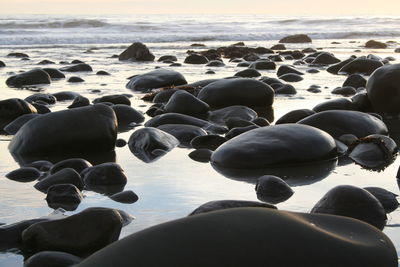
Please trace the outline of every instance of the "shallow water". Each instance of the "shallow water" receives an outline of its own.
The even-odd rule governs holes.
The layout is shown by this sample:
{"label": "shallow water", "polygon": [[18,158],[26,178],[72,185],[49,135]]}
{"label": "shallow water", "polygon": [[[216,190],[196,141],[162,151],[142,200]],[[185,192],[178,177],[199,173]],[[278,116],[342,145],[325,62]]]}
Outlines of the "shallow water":
{"label": "shallow water", "polygon": [[[139,197],[139,202],[130,205],[118,203],[101,194],[85,191],[85,198],[76,211],[65,214],[72,214],[89,207],[97,206],[117,208],[126,211],[137,218],[123,230],[121,237],[153,225],[185,216],[200,205],[208,201],[226,199],[257,200],[253,183],[229,179],[218,173],[209,163],[198,163],[187,157],[191,150],[182,148],[176,148],[155,162],[145,163],[136,158],[126,146],[122,148],[116,148],[116,162],[122,166],[128,178],[127,190],[133,190]],[[68,84],[65,78],[40,88],[43,92],[52,93],[68,90],[75,91],[92,100],[100,95],[124,93],[134,93],[125,88],[127,77],[152,70],[157,66],[169,67],[162,63],[135,63],[121,62],[109,56],[121,53],[128,44],[112,44],[40,45],[20,46],[0,45],[0,59],[6,63],[8,67],[0,69],[0,82],[1,100],[13,97],[24,98],[33,93],[32,91],[9,88],[4,84],[10,73],[34,68],[36,63],[44,59],[56,61],[79,59],[91,65],[95,72],[66,74],[67,78],[71,76],[80,76],[86,82],[77,84]],[[378,186],[398,194],[399,190],[396,180],[396,175],[400,160],[398,159],[382,172],[369,171],[353,163],[343,166],[337,166],[327,171],[328,177],[308,184],[293,187],[295,193],[288,201],[277,205],[279,209],[293,211],[308,212],[313,206],[328,190],[337,185],[347,184],[361,187]],[[49,215],[53,210],[46,206],[45,195],[33,188],[33,183],[20,183],[6,179],[4,175],[20,166],[7,151],[10,136],[0,136],[0,223],[11,223],[26,219]],[[303,81],[293,84],[299,93],[293,97],[276,96],[274,106],[275,119],[292,110],[302,108],[311,108],[327,99],[338,97],[329,93],[336,87],[341,86],[346,77],[332,75],[321,69],[319,74],[306,74]],[[395,57],[397,64],[400,60],[400,54],[393,53],[395,46],[381,50],[367,50],[359,47],[367,40],[359,39],[353,43],[346,39],[335,45],[330,44],[333,40],[317,40],[311,45],[287,45],[288,49],[302,49],[310,46],[315,48],[324,47],[325,51],[333,52],[339,59],[346,59],[352,54],[359,56],[373,53],[383,58],[389,56]],[[205,79],[231,76],[242,68],[237,68],[235,63],[229,63],[225,59],[226,67],[216,68],[186,64],[173,69],[182,73],[189,82]],[[178,57],[179,62],[183,62],[191,42],[178,43],[146,43],[157,58],[162,55],[172,54]],[[396,225],[400,224],[400,211],[389,214],[388,226],[384,231],[391,239],[400,254],[400,229]],[[17,266],[22,264],[22,257],[11,253],[0,253],[0,266]],[[131,100],[133,107],[145,112],[151,104],[140,100],[142,95],[136,93]],[[24,52],[30,56],[30,62],[5,56],[11,52]],[[277,41],[249,41],[245,45],[270,47]],[[215,42],[206,42],[207,49],[230,44],[233,42]],[[313,84],[321,86],[322,93],[316,94],[305,91]],[[50,108],[54,111],[64,109],[71,102],[60,102]],[[108,71],[112,76],[96,76],[95,73],[100,70]],[[276,77],[275,71],[260,71],[265,76]],[[133,131],[119,134],[118,138],[128,139]],[[204,74],[210,68],[217,73],[213,75]],[[308,66],[298,66],[298,70],[306,70]],[[92,89],[101,89],[100,93],[91,93]],[[45,66],[60,68],[59,64]],[[283,62],[290,65],[292,60]],[[361,48],[362,52],[353,52]]]}

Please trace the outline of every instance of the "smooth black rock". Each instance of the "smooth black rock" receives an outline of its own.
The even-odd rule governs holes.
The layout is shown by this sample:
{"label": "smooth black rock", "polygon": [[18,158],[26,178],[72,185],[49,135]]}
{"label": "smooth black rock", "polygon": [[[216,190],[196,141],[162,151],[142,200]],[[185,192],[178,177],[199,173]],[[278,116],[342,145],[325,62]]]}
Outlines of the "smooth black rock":
{"label": "smooth black rock", "polygon": [[255,189],[257,194],[257,198],[262,201],[264,201],[273,204],[277,204],[281,202],[285,201],[291,197],[295,193],[291,188],[285,181],[280,178],[276,176],[270,175],[265,175],[257,179],[257,183]]}
{"label": "smooth black rock", "polygon": [[189,64],[205,64],[209,62],[209,60],[204,56],[196,54],[191,54],[185,58],[184,63]]}
{"label": "smooth black rock", "polygon": [[153,89],[172,86],[177,86],[187,84],[187,82],[182,74],[178,72],[164,69],[160,68],[149,72],[131,77],[129,81],[126,86],[127,88],[136,91],[147,91]]}
{"label": "smooth black rock", "polygon": [[123,139],[117,139],[116,142],[116,147],[123,147],[128,143]]}
{"label": "smooth black rock", "polygon": [[10,98],[12,99],[1,100],[0,103],[0,132],[6,126],[13,121],[19,117],[25,114],[33,114],[37,113],[37,112],[36,108],[24,100],[16,98]]}
{"label": "smooth black rock", "polygon": [[252,120],[252,122],[256,125],[261,126],[259,127],[269,126],[270,124],[270,123],[266,118],[262,117],[258,117]]}
{"label": "smooth black rock", "polygon": [[53,95],[44,93],[36,93],[34,94],[29,96],[25,98],[25,102],[26,101],[32,104],[33,103],[37,102],[41,102],[45,104],[54,104],[56,103],[56,99]]}
{"label": "smooth black rock", "polygon": [[43,68],[42,70],[48,73],[48,74],[51,78],[52,79],[60,79],[65,78],[65,76],[62,72],[57,69],[53,68]]}
{"label": "smooth black rock", "polygon": [[51,79],[48,73],[41,69],[37,68],[32,70],[21,73],[10,77],[6,80],[6,84],[10,87],[21,87],[30,85],[45,84],[49,84],[51,83]]}
{"label": "smooth black rock", "polygon": [[89,72],[93,71],[92,67],[89,65],[85,63],[79,63],[77,64],[72,66],[68,66],[60,69],[61,71],[68,72]]}
{"label": "smooth black rock", "polygon": [[227,141],[227,139],[218,135],[206,135],[204,136],[199,136],[191,140],[191,146],[196,149],[200,149],[204,148],[209,149],[214,151],[215,150],[221,145],[225,142]]}
{"label": "smooth black rock", "polygon": [[254,69],[250,68],[243,70],[236,73],[234,76],[238,77],[249,78],[260,77],[261,75],[261,73]]}
{"label": "smooth black rock", "polygon": [[395,64],[393,65],[386,65],[376,70],[371,76],[368,80],[366,87],[367,91],[367,95],[372,106],[375,112],[384,113],[400,113],[400,108],[399,104],[400,98],[399,91],[400,93],[400,64]]}
{"label": "smooth black rock", "polygon": [[342,186],[337,186],[327,192],[315,205],[311,211],[311,213],[321,213],[344,216],[354,218],[368,223],[381,230],[384,228],[387,219],[385,211],[379,200],[370,193],[364,189],[349,185],[340,185]]}
{"label": "smooth black rock", "polygon": [[274,45],[269,49],[274,50],[286,50],[286,48],[284,44],[276,44]]}
{"label": "smooth black rock", "polygon": [[244,127],[252,125],[256,125],[254,123],[248,120],[237,118],[229,118],[225,121],[225,125],[230,129],[238,127]]}
{"label": "smooth black rock", "polygon": [[118,104],[122,104],[130,106],[131,104],[131,102],[127,96],[122,94],[116,94],[114,95],[106,95],[99,98],[94,99],[93,102],[93,103],[110,102],[108,103]]}
{"label": "smooth black rock", "polygon": [[37,223],[26,229],[22,235],[23,245],[35,252],[49,250],[57,250],[78,255],[88,255],[104,247],[117,240],[121,231],[123,219],[118,210],[105,208],[89,208],[79,213],[75,214],[63,219]]}
{"label": "smooth black rock", "polygon": [[178,124],[164,124],[157,127],[157,128],[174,136],[180,142],[179,146],[182,147],[186,147],[191,148],[191,144],[189,143],[193,140],[192,139],[199,136],[203,136],[207,135],[207,132],[203,129],[197,126],[192,125]]}
{"label": "smooth black rock", "polygon": [[81,173],[82,178],[84,182],[86,188],[90,189],[95,188],[101,186],[120,186],[118,185],[124,186],[127,182],[127,178],[122,168],[118,164],[114,163],[104,163],[84,169]]}
{"label": "smooth black rock", "polygon": [[62,101],[73,100],[78,97],[80,96],[80,94],[75,92],[69,91],[63,91],[59,92],[52,94],[56,99],[58,101]]}
{"label": "smooth black rock", "polygon": [[40,191],[46,193],[49,187],[59,184],[72,184],[76,186],[79,190],[82,190],[84,186],[80,175],[74,169],[70,168],[65,168],[61,170],[44,178],[34,185],[35,188]]}
{"label": "smooth black rock", "polygon": [[29,58],[29,55],[25,53],[17,52],[12,52],[8,54],[7,57],[11,57],[22,58]]}
{"label": "smooth black rock", "polygon": [[240,208],[255,208],[278,209],[273,205],[269,204],[260,202],[253,201],[239,200],[218,200],[216,201],[211,201],[203,204],[190,213],[188,216],[191,216],[205,213],[223,210],[227,209]]}
{"label": "smooth black rock", "polygon": [[156,160],[168,153],[172,149],[179,145],[179,142],[174,136],[156,128],[150,127],[146,127],[141,129],[137,130],[131,135],[129,139],[128,144],[130,150],[136,157],[145,162],[148,163]]}
{"label": "smooth black rock", "polygon": [[142,123],[145,119],[143,114],[132,107],[127,105],[122,104],[118,104],[116,105],[112,105],[111,107],[114,111],[116,115],[118,123],[118,126],[119,130],[124,129],[128,129],[131,123],[137,124]]}
{"label": "smooth black rock", "polygon": [[37,63],[38,65],[42,65],[55,64],[55,62],[45,59],[46,60],[43,60]]}
{"label": "smooth black rock", "polygon": [[290,35],[283,38],[278,42],[280,43],[311,43],[312,41],[310,37],[305,34],[293,34],[295,35]]}
{"label": "smooth black rock", "polygon": [[364,189],[366,190],[376,197],[382,205],[386,212],[386,213],[390,213],[394,211],[398,208],[399,204],[398,200],[397,199],[398,195],[391,192],[383,188],[377,187],[365,187]]}
{"label": "smooth black rock", "polygon": [[287,73],[289,74],[285,74],[281,76],[279,76],[279,79],[283,80],[287,82],[298,82],[303,80],[302,76],[298,75],[299,74]]}
{"label": "smooth black rock", "polygon": [[276,75],[279,77],[286,74],[292,74],[303,75],[303,73],[288,65],[281,65],[278,69]]}
{"label": "smooth black rock", "polygon": [[357,89],[358,88],[362,87],[366,87],[366,84],[367,82],[365,78],[359,74],[353,74],[346,78],[346,79],[343,84],[343,87],[347,86],[351,86]]}
{"label": "smooth black rock", "polygon": [[6,67],[6,64],[2,61],[0,59],[0,68],[5,67]]}
{"label": "smooth black rock", "polygon": [[141,61],[153,61],[155,57],[149,50],[145,44],[139,42],[135,42],[132,44],[125,50],[119,55],[118,59],[120,60]]}
{"label": "smooth black rock", "polygon": [[71,104],[71,105],[68,106],[69,110],[71,108],[75,108],[89,106],[90,104],[90,103],[89,99],[80,95],[81,96],[76,97]]}
{"label": "smooth black rock", "polygon": [[16,155],[34,155],[64,152],[78,152],[111,151],[114,149],[117,132],[117,122],[115,113],[111,108],[101,104],[97,105],[66,110],[45,114],[24,124],[20,130],[15,134],[9,145],[9,150]]}
{"label": "smooth black rock", "polygon": [[79,189],[75,185],[71,184],[56,184],[51,186],[47,189],[47,193],[46,200],[49,207],[55,209],[61,208],[68,211],[74,211],[78,207],[82,200],[83,196]]}
{"label": "smooth black rock", "polygon": [[373,134],[380,134],[387,135],[388,131],[387,127],[381,120],[376,117],[369,114],[364,113],[356,111],[342,110],[329,110],[320,112],[305,118],[298,122],[299,124],[303,124],[312,126],[320,129],[330,134],[335,138],[337,138],[344,134],[353,134],[359,138],[367,136]]}
{"label": "smooth black rock", "polygon": [[83,260],[82,259],[78,257],[68,253],[57,251],[43,251],[33,255],[24,262],[24,267],[67,267],[75,265],[81,262]]}
{"label": "smooth black rock", "polygon": [[213,61],[209,61],[206,65],[208,67],[222,67],[226,65],[221,61],[219,60],[211,60]]}
{"label": "smooth black rock", "polygon": [[96,71],[96,75],[103,76],[110,76],[111,74],[110,73],[106,71],[101,70],[97,72]]}
{"label": "smooth black rock", "polygon": [[[283,84],[281,85],[275,89],[274,88],[276,96],[277,95],[281,94],[292,95],[297,94],[297,91],[294,86],[293,86],[289,84]],[[293,75],[291,74],[286,74],[289,75]],[[284,76],[286,76],[285,74]],[[301,77],[300,75],[299,77]]]}
{"label": "smooth black rock", "polygon": [[338,72],[340,75],[340,73],[344,73],[349,75],[358,73],[359,74],[371,75],[375,70],[383,66],[383,62],[379,61],[360,57],[353,60],[342,67]]}
{"label": "smooth black rock", "polygon": [[355,95],[357,91],[356,90],[354,87],[350,86],[344,86],[342,87],[338,87],[332,90],[331,93],[333,94],[337,94],[345,96],[350,96]]}
{"label": "smooth black rock", "polygon": [[267,77],[263,77],[259,80],[269,85],[280,83],[283,84],[282,81],[278,80],[280,79]]}
{"label": "smooth black rock", "polygon": [[72,83],[77,83],[84,82],[85,80],[77,76],[74,76],[70,77],[67,81],[67,82]]}
{"label": "smooth black rock", "polygon": [[339,74],[338,73],[342,67],[349,63],[355,59],[355,56],[353,56],[336,64],[334,64],[330,66],[326,69],[329,73],[335,74]]}
{"label": "smooth black rock", "polygon": [[200,148],[202,149],[197,149],[189,153],[188,156],[192,159],[199,162],[208,163],[210,160],[211,156],[213,152],[214,151],[204,148]]}
{"label": "smooth black rock", "polygon": [[84,159],[80,158],[71,158],[69,159],[64,160],[57,162],[59,163],[54,164],[50,170],[50,173],[53,174],[63,169],[68,168],[74,169],[77,173],[81,173],[83,170],[92,166],[92,164],[88,161]]}
{"label": "smooth black rock", "polygon": [[35,168],[31,167],[21,167],[21,168],[14,170],[10,172],[5,175],[8,179],[20,182],[30,182],[36,180],[40,177],[41,173]]}
{"label": "smooth black rock", "polygon": [[276,67],[276,63],[271,61],[265,60],[260,60],[252,63],[251,64],[249,67],[257,70],[274,70]]}
{"label": "smooth black rock", "polygon": [[123,203],[126,204],[132,204],[138,201],[139,197],[133,191],[129,190],[127,191],[120,192],[110,196],[111,199],[117,202]]}
{"label": "smooth black rock", "polygon": [[325,52],[324,52],[320,54],[312,61],[312,64],[319,65],[329,65],[333,64],[338,63],[341,61],[333,55],[333,54]]}
{"label": "smooth black rock", "polygon": [[307,109],[297,109],[299,110],[294,110],[287,113],[280,118],[275,122],[276,126],[278,124],[292,123],[295,123],[311,115],[315,114],[315,111]]}
{"label": "smooth black rock", "polygon": [[5,126],[3,129],[5,133],[12,135],[16,134],[16,133],[24,124],[33,119],[41,115],[39,114],[34,113],[30,114],[25,114],[20,116]]}
{"label": "smooth black rock", "polygon": [[210,122],[222,125],[226,125],[226,121],[229,119],[235,118],[244,120],[249,121],[251,121],[257,118],[257,113],[252,109],[246,106],[234,105],[235,106],[231,106],[224,108],[215,110],[210,112],[208,118]]}
{"label": "smooth black rock", "polygon": [[30,163],[24,166],[27,167],[31,167],[35,168],[40,171],[45,172],[49,171],[52,167],[53,165],[54,164],[49,161],[45,160],[39,160]]}
{"label": "smooth black rock", "polygon": [[373,40],[370,40],[366,42],[365,47],[368,48],[382,49],[387,48],[387,44],[385,44],[385,43]]}
{"label": "smooth black rock", "polygon": [[165,105],[164,108],[165,111],[171,113],[179,113],[193,116],[197,117],[198,116],[205,116],[207,112],[208,112],[210,108],[208,104],[202,101],[191,94],[183,90],[179,90],[173,94]]}
{"label": "smooth black rock", "polygon": [[350,100],[347,98],[335,98],[337,99],[332,99],[321,103],[317,105],[313,108],[313,111],[318,112],[320,112],[330,110],[358,110],[358,106]]}
{"label": "smooth black rock", "polygon": [[227,134],[226,132],[225,138],[230,139],[231,139],[239,135],[251,130],[259,128],[259,126],[255,125],[247,125],[249,126],[238,127],[232,128]]}
{"label": "smooth black rock", "polygon": [[213,108],[222,108],[235,105],[241,105],[251,107],[259,107],[272,106],[274,98],[274,93],[273,89],[263,82],[247,78],[238,78],[234,79],[223,79],[212,83],[202,88],[197,97],[208,104]]}
{"label": "smooth black rock", "polygon": [[165,55],[163,56],[162,56],[157,60],[158,62],[169,61],[176,61],[178,60],[176,56],[170,55]]}

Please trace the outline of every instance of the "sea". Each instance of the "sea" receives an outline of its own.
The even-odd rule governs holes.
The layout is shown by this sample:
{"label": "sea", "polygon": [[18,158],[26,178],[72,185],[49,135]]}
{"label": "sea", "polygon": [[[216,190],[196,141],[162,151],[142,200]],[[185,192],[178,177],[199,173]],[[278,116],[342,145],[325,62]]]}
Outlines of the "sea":
{"label": "sea", "polygon": [[[240,41],[251,47],[270,47],[278,42],[282,37],[293,34],[308,34],[314,42],[307,44],[286,44],[287,50],[310,48],[331,52],[342,61],[352,55],[365,56],[372,54],[387,60],[392,64],[400,63],[400,53],[395,53],[395,49],[400,47],[400,16],[281,16],[259,15],[198,15],[0,15],[0,60],[6,64],[6,68],[0,68],[0,100],[14,97],[23,98],[38,92],[51,93],[62,91],[75,91],[92,100],[105,94],[132,94],[132,106],[144,113],[152,104],[141,100],[142,95],[125,88],[128,77],[150,71],[157,67],[176,70],[183,74],[189,83],[205,79],[228,77],[243,69],[227,59],[223,59],[226,65],[222,68],[183,64],[188,50],[198,51],[226,46]],[[20,183],[6,179],[5,175],[20,166],[7,149],[11,136],[2,135],[0,139],[0,223],[9,224],[28,219],[49,216],[71,215],[90,207],[109,207],[123,210],[136,218],[132,223],[122,229],[121,238],[138,231],[165,222],[184,217],[200,205],[209,201],[227,199],[250,200],[257,201],[254,181],[228,178],[218,172],[208,163],[195,162],[188,157],[190,149],[176,148],[155,162],[146,163],[135,157],[127,147],[117,148],[115,160],[124,170],[129,180],[124,190],[133,190],[139,197],[139,201],[133,204],[124,204],[113,201],[104,195],[89,191],[84,191],[85,198],[76,211],[69,212],[55,211],[47,206],[44,194],[33,188],[35,182]],[[278,209],[299,212],[309,212],[324,194],[337,185],[371,186],[382,187],[399,195],[399,189],[396,177],[400,163],[398,159],[383,170],[377,171],[369,170],[352,162],[337,162],[325,169],[325,175],[308,174],[304,183],[293,184],[294,195],[288,200],[277,205]],[[342,85],[347,76],[329,74],[323,67],[314,67],[320,71],[315,74],[307,73],[309,65],[299,65],[295,67],[305,73],[303,81],[292,83],[298,93],[293,96],[276,96],[274,103],[274,118],[271,123],[289,111],[304,108],[311,109],[319,103],[339,97],[330,93],[333,89]],[[78,76],[84,79],[84,83],[72,84],[63,79],[47,85],[20,89],[6,87],[5,80],[15,73],[43,66],[36,64],[45,59],[56,62],[45,67],[59,68],[66,66],[59,62],[78,59],[90,64],[95,72],[89,73],[66,73],[67,77]],[[176,68],[158,61],[147,63],[118,61],[113,55],[118,55],[133,42],[144,42],[157,59],[163,55],[176,55],[182,66]],[[400,210],[388,214],[388,222],[384,230],[400,254]],[[23,257],[17,250],[0,252],[0,266],[23,266]],[[365,42],[372,39],[388,43],[388,49],[366,49]],[[22,52],[29,55],[29,61],[6,56],[12,52]],[[71,102],[59,102],[48,107],[53,111],[65,109]],[[118,134],[118,138],[128,139],[135,129]],[[260,71],[263,76],[276,77],[276,71]],[[111,76],[99,76],[94,74],[101,69],[109,72]],[[321,92],[315,93],[308,91],[310,87],[318,87]],[[286,60],[276,64],[293,64],[294,60]],[[192,47],[192,43],[201,43],[206,47]],[[210,69],[216,74],[206,74]]]}

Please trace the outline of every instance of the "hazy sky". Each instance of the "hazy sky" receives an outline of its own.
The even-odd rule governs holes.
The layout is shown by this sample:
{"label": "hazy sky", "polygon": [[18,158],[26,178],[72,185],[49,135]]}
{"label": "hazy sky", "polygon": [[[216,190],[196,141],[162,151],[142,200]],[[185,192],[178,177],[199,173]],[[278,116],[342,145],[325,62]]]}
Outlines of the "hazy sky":
{"label": "hazy sky", "polygon": [[28,14],[113,14],[121,13],[142,14],[164,14],[223,13],[272,14],[282,15],[289,14],[293,15],[312,14],[385,14],[400,15],[400,0],[382,0],[378,1],[366,0],[277,0],[270,1],[266,0],[158,0],[49,0],[0,0],[1,7],[0,13],[7,14],[21,13]]}

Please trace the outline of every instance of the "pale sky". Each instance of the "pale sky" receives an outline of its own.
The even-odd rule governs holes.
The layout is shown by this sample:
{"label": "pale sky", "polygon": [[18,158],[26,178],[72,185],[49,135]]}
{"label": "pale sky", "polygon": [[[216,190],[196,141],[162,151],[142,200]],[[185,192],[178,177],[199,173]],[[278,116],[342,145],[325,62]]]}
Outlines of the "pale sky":
{"label": "pale sky", "polygon": [[265,0],[166,0],[61,0],[0,0],[0,13],[5,14],[76,14],[172,14],[203,14],[228,13],[282,15],[338,14],[338,15],[361,14],[377,14],[400,15],[400,0],[382,0],[378,1],[366,0],[275,0],[271,1]]}

